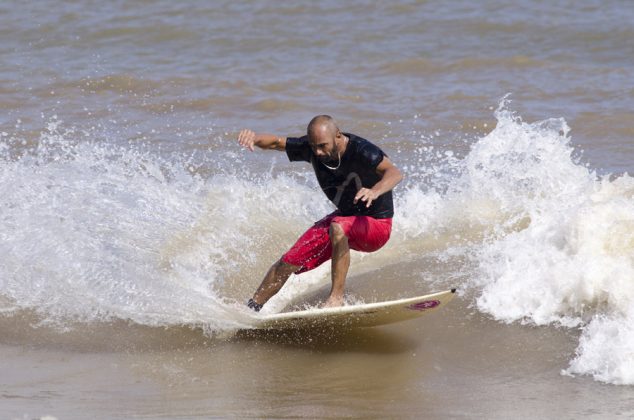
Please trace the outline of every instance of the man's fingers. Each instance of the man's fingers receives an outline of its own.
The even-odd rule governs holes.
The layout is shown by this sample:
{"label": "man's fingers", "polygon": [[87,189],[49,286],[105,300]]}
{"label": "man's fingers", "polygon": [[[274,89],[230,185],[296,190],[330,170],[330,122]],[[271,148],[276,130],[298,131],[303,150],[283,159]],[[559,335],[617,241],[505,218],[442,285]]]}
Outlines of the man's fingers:
{"label": "man's fingers", "polygon": [[360,200],[366,203],[366,208],[371,206],[373,202],[377,197],[376,196],[372,191],[372,190],[365,188],[361,188],[363,189],[359,190],[355,197],[353,201],[355,205],[359,200]]}
{"label": "man's fingers", "polygon": [[355,195],[354,204],[355,204],[360,200],[364,202],[366,202],[366,207],[369,207],[372,203],[375,198],[371,190],[367,189],[368,188],[364,188],[360,190],[359,190],[356,196]]}
{"label": "man's fingers", "polygon": [[369,190],[364,196],[362,200],[362,201],[366,202],[366,208],[368,208],[371,204],[373,200],[373,198]]}
{"label": "man's fingers", "polygon": [[246,129],[242,129],[244,130],[241,130],[238,136],[238,141],[241,146],[247,148],[251,151],[254,151],[255,134],[253,131]]}
{"label": "man's fingers", "polygon": [[364,188],[362,188],[362,189],[358,191],[353,201],[355,205],[357,203],[359,199],[363,199],[361,200],[364,201],[366,200],[362,198],[364,197],[366,191],[368,191]]}

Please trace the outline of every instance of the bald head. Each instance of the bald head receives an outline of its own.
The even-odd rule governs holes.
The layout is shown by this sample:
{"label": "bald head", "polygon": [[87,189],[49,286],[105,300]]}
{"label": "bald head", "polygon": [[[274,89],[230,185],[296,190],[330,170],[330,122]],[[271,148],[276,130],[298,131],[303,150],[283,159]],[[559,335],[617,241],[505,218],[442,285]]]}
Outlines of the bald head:
{"label": "bald head", "polygon": [[339,131],[337,124],[331,116],[327,115],[318,115],[312,119],[308,125],[307,130],[308,138],[313,139],[320,138],[326,135],[330,138],[334,138]]}
{"label": "bald head", "polygon": [[334,119],[327,115],[318,115],[311,120],[307,128],[308,142],[316,157],[324,162],[329,162],[341,159],[341,155],[345,150],[345,144],[344,137],[340,131]]}

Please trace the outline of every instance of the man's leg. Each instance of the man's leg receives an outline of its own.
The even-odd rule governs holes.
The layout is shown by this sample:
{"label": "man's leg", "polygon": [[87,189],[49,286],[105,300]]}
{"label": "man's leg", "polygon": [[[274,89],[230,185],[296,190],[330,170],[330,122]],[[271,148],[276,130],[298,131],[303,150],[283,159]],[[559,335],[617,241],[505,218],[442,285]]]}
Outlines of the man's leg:
{"label": "man's leg", "polygon": [[331,223],[329,232],[330,240],[332,247],[332,261],[331,265],[332,287],[329,297],[323,306],[326,307],[343,306],[343,301],[345,282],[350,263],[350,250],[347,238],[341,225],[337,223]]}
{"label": "man's leg", "polygon": [[253,296],[253,301],[258,305],[263,305],[273,296],[278,292],[288,279],[293,272],[297,271],[301,267],[288,264],[284,262],[280,259],[270,267],[261,284]]}

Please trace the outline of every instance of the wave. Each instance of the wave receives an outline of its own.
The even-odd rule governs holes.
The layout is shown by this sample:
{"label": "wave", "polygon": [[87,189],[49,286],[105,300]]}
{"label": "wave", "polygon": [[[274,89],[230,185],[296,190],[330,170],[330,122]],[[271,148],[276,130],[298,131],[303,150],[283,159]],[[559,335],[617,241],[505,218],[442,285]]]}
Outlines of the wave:
{"label": "wave", "polygon": [[[498,126],[491,133],[477,142],[465,160],[466,175],[458,181],[464,184],[463,191],[497,203],[496,207],[507,215],[505,222],[496,225],[493,234],[473,253],[480,266],[472,284],[480,292],[476,302],[478,309],[504,322],[518,321],[536,325],[554,324],[566,327],[580,327],[582,334],[576,356],[565,374],[591,374],[598,380],[612,383],[633,384],[634,370],[632,326],[634,306],[634,179],[628,175],[600,177],[579,163],[570,144],[569,128],[563,119],[554,119],[528,124],[502,108],[497,111]],[[510,222],[524,220],[520,229],[504,229]]]}
{"label": "wave", "polygon": [[[74,323],[95,323],[126,320],[144,326],[197,325],[212,333],[250,327],[253,317],[242,305],[274,258],[283,252],[309,224],[331,210],[330,204],[314,191],[318,188],[310,172],[278,171],[275,165],[254,175],[235,150],[216,150],[200,164],[214,170],[198,171],[188,155],[162,156],[138,146],[117,146],[115,139],[96,138],[64,128],[61,121],[52,121],[37,139],[27,142],[3,132],[0,160],[0,317],[27,311],[36,315],[40,324],[66,327]],[[571,142],[569,128],[563,119],[549,119],[532,123],[524,122],[503,102],[495,113],[497,124],[489,134],[475,140],[463,158],[428,141],[422,146],[411,145],[394,159],[405,169],[408,181],[397,190],[394,234],[387,248],[369,258],[354,254],[352,271],[404,263],[433,254],[441,258],[462,254],[469,281],[461,285],[477,309],[503,322],[582,329],[578,348],[564,374],[591,375],[602,382],[634,384],[634,331],[634,259],[634,179],[626,174],[600,176],[582,164]],[[264,309],[279,311],[294,299],[329,282],[327,266],[289,281],[288,285]]]}

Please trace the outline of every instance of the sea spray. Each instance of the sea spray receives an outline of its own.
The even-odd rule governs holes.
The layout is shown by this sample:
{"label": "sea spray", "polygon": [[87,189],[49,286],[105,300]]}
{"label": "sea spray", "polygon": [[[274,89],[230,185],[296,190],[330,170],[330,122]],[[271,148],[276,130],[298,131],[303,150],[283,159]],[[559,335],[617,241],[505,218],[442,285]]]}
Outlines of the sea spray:
{"label": "sea spray", "polygon": [[[208,333],[249,327],[251,315],[242,306],[269,267],[309,225],[333,209],[321,194],[307,164],[283,171],[274,170],[276,155],[264,171],[250,170],[240,149],[200,153],[195,163],[192,156],[164,156],[150,148],[114,146],[107,133],[81,132],[54,119],[35,141],[4,133],[0,150],[0,253],[0,312],[5,316],[24,310],[35,311],[41,322],[67,326],[69,321],[91,322],[126,320],[148,326],[203,325]],[[504,102],[496,112],[497,125],[488,135],[475,139],[464,159],[427,145],[392,157],[399,166],[406,167],[406,181],[397,187],[393,236],[384,250],[368,255],[353,253],[351,275],[362,269],[385,269],[383,276],[389,276],[389,266],[434,254],[440,258],[460,254],[471,262],[456,271],[472,270],[459,277],[473,280],[458,287],[469,291],[477,308],[501,321],[582,328],[580,342],[566,373],[591,375],[599,381],[632,385],[632,314],[634,266],[634,180],[627,175],[599,177],[576,158],[566,121],[556,118],[528,124],[508,110]],[[270,312],[279,311],[295,298],[329,283],[329,268],[326,264],[313,272],[293,277],[265,309]],[[438,287],[442,284],[421,278],[422,285]]]}
{"label": "sea spray", "polygon": [[172,156],[168,159],[140,148],[115,146],[103,138],[91,139],[84,133],[78,134],[56,119],[50,122],[35,143],[14,138],[4,142],[0,164],[0,205],[3,209],[0,219],[0,290],[2,311],[34,310],[45,324],[66,325],[70,322],[87,322],[123,319],[146,325],[205,324],[211,329],[233,329],[247,321],[240,301],[257,286],[258,278],[271,254],[282,250],[276,242],[301,230],[305,221],[327,211],[328,203],[314,200],[311,188],[299,186],[289,177],[265,175],[253,180],[219,172],[205,179],[190,172],[188,157]]}
{"label": "sea spray", "polygon": [[634,307],[634,180],[626,174],[611,180],[607,177],[601,179],[573,159],[566,124],[561,120],[550,120],[531,124],[525,123],[504,111],[497,113],[498,125],[491,133],[477,142],[466,160],[467,191],[498,201],[500,210],[508,214],[509,220],[523,218],[527,221],[525,227],[488,238],[474,254],[479,263],[479,269],[473,283],[480,292],[476,303],[479,309],[505,322],[519,321],[539,325],[551,324],[582,328],[582,335],[577,354],[567,373],[592,374],[596,379],[613,383],[631,384],[634,377],[634,339],[631,328],[631,317]]}
{"label": "sea spray", "polygon": [[592,375],[594,379],[604,382],[622,385],[634,385],[634,317],[631,304],[627,315],[597,315],[584,327],[576,353],[576,357],[572,361],[568,369],[562,371],[563,374],[573,375],[577,374],[584,375]]}

